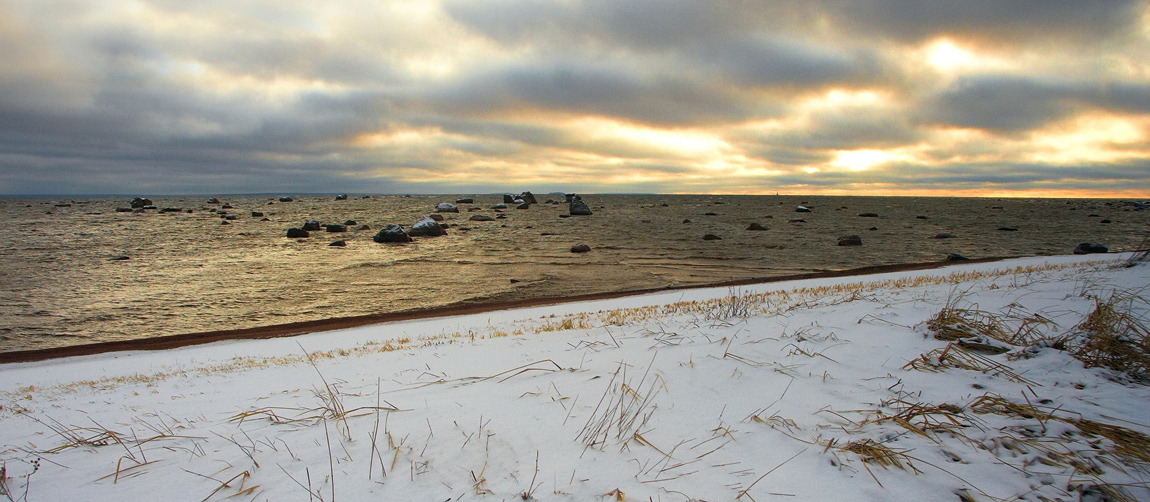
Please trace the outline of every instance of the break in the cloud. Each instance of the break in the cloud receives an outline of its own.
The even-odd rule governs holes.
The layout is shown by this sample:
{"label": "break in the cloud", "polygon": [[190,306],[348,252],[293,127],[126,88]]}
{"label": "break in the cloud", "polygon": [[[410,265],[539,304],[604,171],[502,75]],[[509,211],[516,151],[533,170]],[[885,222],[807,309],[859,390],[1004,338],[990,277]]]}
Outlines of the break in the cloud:
{"label": "break in the cloud", "polygon": [[0,193],[477,192],[528,189],[550,191],[1150,196],[1150,8],[1145,1],[1101,0],[944,1],[756,0],[415,1],[355,0],[296,4],[255,0],[59,0],[0,0]]}

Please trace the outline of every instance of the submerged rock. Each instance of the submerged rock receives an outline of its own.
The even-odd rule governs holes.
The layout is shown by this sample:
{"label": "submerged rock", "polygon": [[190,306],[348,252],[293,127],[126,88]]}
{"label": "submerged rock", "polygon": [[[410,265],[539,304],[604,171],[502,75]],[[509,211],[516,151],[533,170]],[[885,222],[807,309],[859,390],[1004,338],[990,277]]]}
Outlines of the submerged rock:
{"label": "submerged rock", "polygon": [[1101,253],[1108,253],[1109,251],[1107,247],[1101,244],[1087,242],[1080,244],[1074,248],[1073,253],[1077,255]]}
{"label": "submerged rock", "polygon": [[861,246],[862,242],[861,238],[857,235],[846,235],[838,238],[837,246]]}
{"label": "submerged rock", "polygon": [[591,251],[591,247],[586,244],[578,244],[571,247],[570,251],[573,253],[586,253]]}
{"label": "submerged rock", "polygon": [[714,234],[706,234],[703,236],[703,240],[708,240],[706,241],[715,240],[721,240],[723,239],[719,236]]}
{"label": "submerged rock", "polygon": [[970,259],[958,253],[949,253],[944,261],[950,262],[959,261],[965,261]]}

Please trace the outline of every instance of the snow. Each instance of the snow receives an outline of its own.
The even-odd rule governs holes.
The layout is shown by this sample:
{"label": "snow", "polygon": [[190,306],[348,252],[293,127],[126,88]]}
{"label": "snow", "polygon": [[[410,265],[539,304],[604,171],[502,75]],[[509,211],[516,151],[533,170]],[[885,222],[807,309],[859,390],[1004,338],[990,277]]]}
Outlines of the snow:
{"label": "snow", "polygon": [[[1035,333],[1049,340],[1073,333],[1101,296],[1138,293],[1150,283],[1150,266],[1122,267],[1126,254],[1029,258],[911,272],[692,290],[395,323],[276,339],[231,341],[158,352],[125,352],[0,366],[0,451],[8,499],[44,501],[163,499],[168,500],[667,500],[919,500],[1074,499],[1099,495],[1095,484],[1123,490],[1135,499],[1147,499],[1147,464],[1120,452],[1113,440],[1080,430],[1085,422],[1107,424],[1150,435],[1150,389],[1106,368],[1092,368],[1045,342],[1019,347],[983,339],[1011,352],[981,357],[998,365],[985,371],[938,366],[938,354],[951,343],[937,339],[925,323],[947,305],[978,308],[1017,328],[1022,318],[1041,319]],[[986,411],[1007,402],[1037,408],[1041,416]],[[873,445],[888,448],[903,468],[875,460]]]}

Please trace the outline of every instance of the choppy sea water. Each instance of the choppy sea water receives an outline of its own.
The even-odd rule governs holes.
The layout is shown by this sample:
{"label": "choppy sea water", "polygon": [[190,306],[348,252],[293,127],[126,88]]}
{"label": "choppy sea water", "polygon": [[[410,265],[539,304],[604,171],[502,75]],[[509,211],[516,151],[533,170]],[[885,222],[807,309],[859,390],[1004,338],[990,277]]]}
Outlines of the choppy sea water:
{"label": "choppy sea water", "polygon": [[[504,219],[486,222],[468,221],[471,214],[499,215],[492,207],[503,195],[462,195],[440,196],[354,195],[338,202],[333,196],[296,196],[291,203],[267,196],[218,196],[219,205],[203,197],[151,197],[158,208],[181,208],[183,212],[115,212],[129,205],[129,198],[0,199],[0,214],[9,223],[0,236],[0,352],[258,326],[399,311],[467,302],[495,302],[708,283],[879,265],[941,261],[951,252],[971,258],[1067,254],[1080,242],[1100,242],[1114,251],[1133,250],[1145,241],[1150,214],[1120,200],[760,196],[583,195],[595,215],[562,218],[569,210],[561,195],[536,194],[540,203],[525,209],[503,209]],[[449,235],[402,244],[376,244],[371,237],[388,223],[410,225],[442,203],[462,197],[472,197],[474,204],[457,204],[461,212],[443,214]],[[288,239],[285,231],[306,221],[357,224],[344,233],[313,232],[307,239]],[[860,235],[863,246],[836,246],[839,236]],[[583,242],[593,249],[590,253],[572,254],[571,246]],[[220,210],[237,217],[224,225]],[[347,247],[328,246],[335,240],[346,240]],[[746,230],[753,222],[768,230]],[[705,234],[718,235],[720,240],[703,240]],[[251,215],[262,211],[269,222]],[[795,212],[801,204],[811,212]]]}

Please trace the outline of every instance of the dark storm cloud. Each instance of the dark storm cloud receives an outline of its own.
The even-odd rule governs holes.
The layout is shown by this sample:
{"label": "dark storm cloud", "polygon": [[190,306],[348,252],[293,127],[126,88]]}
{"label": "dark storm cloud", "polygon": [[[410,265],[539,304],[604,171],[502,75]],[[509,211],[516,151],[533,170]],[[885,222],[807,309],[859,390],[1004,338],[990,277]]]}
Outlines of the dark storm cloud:
{"label": "dark storm cloud", "polygon": [[778,105],[770,100],[755,101],[723,87],[686,78],[675,79],[667,75],[646,75],[609,65],[572,62],[564,64],[517,65],[478,74],[454,83],[427,96],[428,103],[444,113],[466,113],[486,115],[527,110],[545,110],[575,114],[595,114],[640,122],[660,124],[692,124],[723,121],[738,121],[750,116],[769,115]]}
{"label": "dark storm cloud", "polygon": [[979,39],[999,43],[1013,43],[1034,41],[1091,42],[1126,34],[1136,27],[1145,9],[1145,3],[1137,0],[1025,0],[1005,2],[994,0],[882,0],[866,2],[850,0],[778,0],[770,2],[734,0],[709,2],[644,0],[625,2],[602,0],[557,3],[538,0],[515,0],[478,3],[453,0],[446,9],[459,21],[504,44],[516,44],[558,41],[564,44],[596,41],[608,46],[621,46],[657,52],[754,32],[817,34],[824,32],[868,39],[891,39],[913,43],[941,35]]}
{"label": "dark storm cloud", "polygon": [[982,129],[1007,133],[1032,130],[1062,119],[1085,109],[1096,109],[1119,113],[1131,113],[1138,114],[1150,112],[1150,86],[1143,83],[1092,83],[1070,80],[1058,80],[1011,76],[989,76],[961,79],[953,86],[927,99],[919,108],[917,118],[926,122],[944,125]]}

